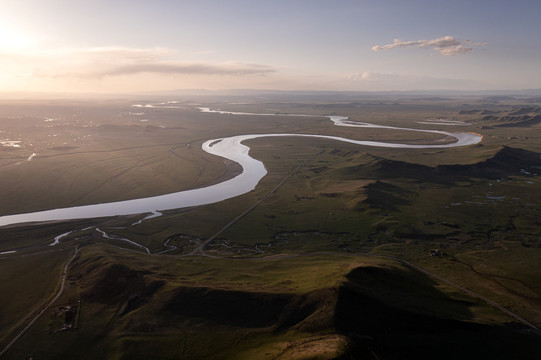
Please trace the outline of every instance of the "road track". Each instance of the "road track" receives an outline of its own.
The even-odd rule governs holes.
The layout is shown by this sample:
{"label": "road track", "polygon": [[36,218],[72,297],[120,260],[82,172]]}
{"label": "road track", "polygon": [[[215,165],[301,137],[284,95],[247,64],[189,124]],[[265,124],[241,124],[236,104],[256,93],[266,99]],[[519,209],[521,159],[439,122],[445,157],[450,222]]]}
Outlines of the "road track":
{"label": "road track", "polygon": [[63,271],[61,275],[61,285],[59,290],[56,294],[51,301],[47,302],[37,314],[31,320],[16,336],[10,343],[8,343],[0,353],[0,357],[9,350],[9,349],[19,338],[23,336],[28,329],[37,321],[50,306],[54,304],[62,294],[64,289],[67,275],[67,271],[69,267],[75,258],[79,251],[79,247],[76,246],[73,254],[64,267]]}
{"label": "road track", "polygon": [[223,227],[216,233],[200,245],[190,253],[187,255],[200,255],[208,257],[213,257],[215,256],[208,255],[205,251],[205,247],[209,244],[225,231],[249,213],[253,210],[264,201],[272,195],[276,193],[279,189],[282,186],[293,176],[303,169],[306,165],[316,157],[324,152],[322,150],[316,154],[308,159],[302,164],[296,168],[291,172],[275,187],[262,198],[255,203],[250,207],[230,222]]}

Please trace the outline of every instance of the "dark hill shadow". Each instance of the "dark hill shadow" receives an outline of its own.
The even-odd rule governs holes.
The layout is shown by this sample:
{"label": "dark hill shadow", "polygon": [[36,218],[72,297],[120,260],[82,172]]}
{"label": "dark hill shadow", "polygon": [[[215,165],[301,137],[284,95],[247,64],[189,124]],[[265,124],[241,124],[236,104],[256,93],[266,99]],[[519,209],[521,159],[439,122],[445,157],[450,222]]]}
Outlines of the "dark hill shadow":
{"label": "dark hill shadow", "polygon": [[[270,293],[216,289],[201,287],[180,287],[175,290],[170,299],[164,306],[163,311],[171,317],[176,318],[180,322],[187,321],[202,321],[209,325],[222,325],[245,328],[265,328],[270,327],[275,331],[284,330],[294,326],[301,327],[308,331],[313,331],[319,328],[329,328],[332,322],[328,315],[332,306],[325,306],[326,301],[333,298],[332,289],[323,289],[300,295],[283,293]],[[326,307],[328,311],[320,311]]]}
{"label": "dark hill shadow", "polygon": [[404,205],[409,205],[412,203],[402,197],[409,195],[411,192],[397,186],[377,180],[375,183],[368,184],[365,188],[365,194],[367,198],[361,202],[376,208],[382,208],[397,211],[397,206]]}
{"label": "dark hill shadow", "polygon": [[413,180],[419,183],[429,182],[446,186],[452,186],[465,181],[470,182],[474,179],[492,180],[514,176],[526,176],[525,170],[532,175],[541,173],[541,158],[539,153],[517,148],[513,148],[504,146],[492,157],[484,161],[472,164],[460,165],[441,165],[434,167],[401,161],[382,158],[373,156],[376,161],[370,164],[357,165],[338,170],[336,175],[348,178],[369,178],[382,180],[403,178]]}
{"label": "dark hill shadow", "polygon": [[438,290],[430,278],[414,271],[395,268],[362,267],[353,270],[347,277],[347,281],[340,289],[335,314],[335,323],[337,331],[350,339],[343,359],[538,359],[541,354],[541,339],[536,335],[530,334],[520,325],[494,326],[474,323],[470,321],[472,316],[469,309],[471,302],[454,300]]}
{"label": "dark hill shadow", "polygon": [[116,307],[118,315],[123,316],[143,306],[153,299],[154,294],[166,283],[161,280],[155,280],[150,277],[151,272],[147,271],[141,271],[130,268],[122,264],[114,263],[104,264],[99,260],[103,258],[100,256],[88,261],[76,262],[72,268],[73,272],[69,279],[72,281],[77,281],[83,289],[81,292],[81,299],[85,302],[89,302]]}
{"label": "dark hill shadow", "polygon": [[539,153],[534,152],[521,149],[504,146],[501,150],[492,157],[482,162],[469,165],[442,165],[435,168],[436,170],[450,175],[461,176],[467,176],[476,178],[489,179],[506,178],[512,176],[520,175],[524,176],[524,169],[535,173],[539,171],[534,168],[541,166],[541,158]]}

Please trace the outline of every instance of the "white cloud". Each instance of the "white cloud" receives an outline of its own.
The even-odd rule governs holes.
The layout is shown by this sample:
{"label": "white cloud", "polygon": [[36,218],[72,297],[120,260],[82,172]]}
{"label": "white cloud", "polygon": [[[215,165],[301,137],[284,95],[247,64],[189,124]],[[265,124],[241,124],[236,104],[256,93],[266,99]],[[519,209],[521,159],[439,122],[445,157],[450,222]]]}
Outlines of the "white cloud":
{"label": "white cloud", "polygon": [[49,78],[99,78],[139,74],[143,73],[152,74],[187,75],[232,75],[236,76],[255,75],[263,75],[277,71],[272,66],[257,64],[237,62],[223,62],[219,63],[205,62],[191,62],[178,60],[176,52],[163,48],[144,49],[115,47],[103,47],[101,48],[70,48],[3,54],[5,60],[10,59],[31,68],[30,72],[32,77]]}
{"label": "white cloud", "polygon": [[384,45],[376,45],[372,47],[372,51],[380,51],[392,49],[398,47],[410,47],[431,48],[437,51],[444,56],[450,56],[460,54],[466,54],[473,51],[473,48],[465,46],[465,44],[478,46],[485,44],[479,43],[474,43],[470,41],[461,41],[451,36],[445,36],[445,37],[429,40],[402,41],[394,38],[393,43]]}
{"label": "white cloud", "polygon": [[368,71],[348,75],[344,84],[349,84],[348,88],[358,90],[382,91],[383,90],[416,90],[421,89],[425,90],[456,89],[468,89],[480,86],[475,80],[467,79],[449,78],[408,74],[392,73],[394,72],[384,73]]}
{"label": "white cloud", "polygon": [[394,73],[380,73],[368,71],[367,72],[357,73],[352,74],[348,76],[348,79],[354,81],[377,81],[381,80],[394,79],[404,77],[403,75],[399,75]]}

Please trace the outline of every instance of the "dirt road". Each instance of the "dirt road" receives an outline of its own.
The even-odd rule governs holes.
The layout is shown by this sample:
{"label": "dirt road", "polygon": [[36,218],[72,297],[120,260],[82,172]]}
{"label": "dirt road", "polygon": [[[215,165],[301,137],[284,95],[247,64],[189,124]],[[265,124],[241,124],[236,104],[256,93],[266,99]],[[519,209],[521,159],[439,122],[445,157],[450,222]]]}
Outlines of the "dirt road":
{"label": "dirt road", "polygon": [[55,303],[62,294],[64,290],[67,275],[67,271],[70,265],[75,258],[79,251],[78,245],[76,247],[73,254],[64,267],[63,271],[61,275],[61,284],[60,288],[54,297],[42,307],[42,308],[31,320],[26,327],[21,330],[11,342],[6,345],[4,349],[0,353],[0,357],[6,352],[7,352],[12,345],[36,322],[51,305]]}

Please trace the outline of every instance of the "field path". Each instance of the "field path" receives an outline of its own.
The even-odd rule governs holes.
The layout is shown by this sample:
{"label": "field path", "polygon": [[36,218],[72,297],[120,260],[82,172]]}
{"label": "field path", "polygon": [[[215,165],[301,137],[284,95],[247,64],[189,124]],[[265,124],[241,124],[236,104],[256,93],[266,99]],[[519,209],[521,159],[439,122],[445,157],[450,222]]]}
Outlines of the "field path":
{"label": "field path", "polygon": [[61,275],[61,285],[59,290],[52,300],[46,304],[38,314],[29,322],[25,328],[21,330],[15,338],[9,343],[5,347],[0,353],[0,357],[7,351],[8,351],[11,346],[36,322],[51,305],[55,303],[62,294],[64,289],[67,275],[67,271],[69,267],[75,258],[79,251],[78,245],[75,249],[73,254],[64,267],[63,271]]}
{"label": "field path", "polygon": [[[529,328],[536,335],[541,336],[541,331],[535,325],[499,304],[491,300],[486,297],[455,283],[448,280],[436,274],[418,266],[406,260],[392,256],[376,254],[352,254],[332,252],[318,252],[316,253],[299,254],[289,255],[285,254],[281,255],[280,254],[267,257],[251,258],[246,257],[237,259],[242,259],[263,260],[293,258],[297,257],[316,256],[338,255],[352,257],[377,257],[389,259],[397,261],[413,269],[453,287],[471,296],[479,299],[500,310],[518,321]],[[236,258],[228,258],[232,260]]]}
{"label": "field path", "polygon": [[322,153],[323,152],[319,152],[308,159],[302,164],[296,168],[291,172],[275,187],[263,197],[242,213],[222,228],[190,253],[186,256],[193,255],[200,255],[208,257],[213,257],[215,256],[208,255],[205,251],[205,247],[209,244],[225,231],[254,209],[265,200],[278,191],[281,186],[294,175],[304,168],[309,162]]}
{"label": "field path", "polygon": [[400,262],[416,270],[436,279],[449,285],[469,295],[477,298],[482,300],[507,314],[520,322],[530,328],[531,328],[534,333],[541,336],[541,331],[534,325],[525,319],[514,313],[504,307],[493,301],[481,295],[461,286],[450,281],[440,276],[407,261],[402,259],[390,256],[383,256]]}

